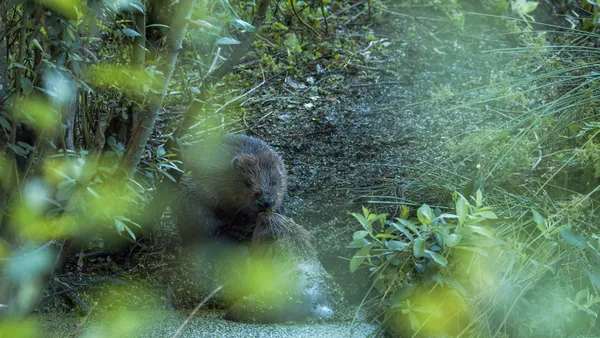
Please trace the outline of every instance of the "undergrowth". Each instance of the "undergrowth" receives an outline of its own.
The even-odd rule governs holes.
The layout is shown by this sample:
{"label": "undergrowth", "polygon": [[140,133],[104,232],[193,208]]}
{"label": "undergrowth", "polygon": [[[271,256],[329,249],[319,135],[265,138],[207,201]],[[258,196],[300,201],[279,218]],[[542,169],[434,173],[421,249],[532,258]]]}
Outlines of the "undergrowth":
{"label": "undergrowth", "polygon": [[[479,109],[486,123],[461,126],[462,130],[434,150],[442,160],[436,163],[426,162],[416,168],[418,182],[427,182],[427,191],[436,191],[436,197],[423,195],[419,197],[445,205],[439,191],[461,191],[469,203],[480,198],[481,191],[502,221],[489,226],[489,232],[499,241],[495,246],[472,252],[466,260],[455,255],[459,250],[433,236],[427,238],[446,260],[442,262],[433,255],[424,258],[435,270],[431,275],[423,271],[411,249],[417,247],[415,232],[400,227],[407,221],[401,216],[392,222],[382,223],[382,216],[363,216],[381,224],[380,231],[372,237],[368,229],[357,232],[351,245],[359,250],[350,265],[353,270],[358,261],[370,267],[377,295],[364,303],[378,309],[382,320],[392,332],[421,336],[443,335],[485,337],[556,336],[597,336],[600,332],[597,318],[600,311],[600,240],[597,229],[600,168],[599,142],[600,128],[597,109],[600,99],[598,81],[599,41],[595,26],[589,24],[597,15],[597,6],[586,6],[588,17],[580,19],[578,28],[539,24],[535,31],[527,20],[506,20],[507,28],[516,41],[514,46],[487,52],[509,54],[513,61],[508,66],[494,71],[489,85],[453,93],[451,86],[434,91],[428,105],[458,114],[465,109]],[[365,231],[374,239],[359,248],[358,241]],[[450,218],[446,222],[455,230],[461,227]],[[454,284],[439,276],[451,276],[460,282]],[[474,276],[465,282],[456,276]],[[400,237],[404,245],[393,244]],[[435,220],[443,220],[442,215],[436,214]],[[410,288],[423,291],[415,293]]]}

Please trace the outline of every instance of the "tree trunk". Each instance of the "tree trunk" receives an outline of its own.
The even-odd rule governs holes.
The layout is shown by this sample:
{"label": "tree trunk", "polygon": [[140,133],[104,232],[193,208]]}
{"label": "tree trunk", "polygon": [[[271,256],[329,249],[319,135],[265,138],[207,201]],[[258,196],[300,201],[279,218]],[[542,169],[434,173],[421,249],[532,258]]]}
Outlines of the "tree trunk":
{"label": "tree trunk", "polygon": [[149,139],[164,98],[172,74],[178,58],[182,43],[195,2],[195,0],[181,0],[177,6],[170,30],[167,39],[165,61],[161,70],[163,74],[163,78],[156,89],[158,93],[152,97],[149,104],[142,113],[139,121],[131,138],[131,142],[127,148],[120,166],[124,173],[130,174],[133,173],[139,162],[145,146]]}

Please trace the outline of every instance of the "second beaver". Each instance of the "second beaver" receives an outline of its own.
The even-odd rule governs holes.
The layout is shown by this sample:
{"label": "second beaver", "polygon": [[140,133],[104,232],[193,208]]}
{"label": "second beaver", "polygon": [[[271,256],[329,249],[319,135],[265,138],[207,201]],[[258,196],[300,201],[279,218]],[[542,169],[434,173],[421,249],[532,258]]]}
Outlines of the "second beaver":
{"label": "second beaver", "polygon": [[185,153],[186,169],[192,171],[181,180],[178,204],[178,228],[184,243],[194,243],[200,239],[218,235],[224,235],[236,240],[247,240],[251,238],[254,224],[259,213],[271,210],[280,210],[287,188],[287,174],[281,156],[263,141],[246,135],[225,135],[213,142],[204,142],[198,147],[188,149]]}

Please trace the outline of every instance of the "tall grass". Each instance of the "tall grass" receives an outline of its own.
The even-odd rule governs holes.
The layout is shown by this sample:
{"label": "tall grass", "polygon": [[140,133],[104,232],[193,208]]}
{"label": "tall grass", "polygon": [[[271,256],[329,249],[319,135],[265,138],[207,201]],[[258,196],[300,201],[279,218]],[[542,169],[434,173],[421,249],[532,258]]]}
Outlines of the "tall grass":
{"label": "tall grass", "polygon": [[[466,109],[479,109],[485,124],[454,127],[461,132],[432,151],[440,161],[423,163],[414,168],[415,179],[402,187],[413,200],[443,203],[445,191],[463,191],[468,184],[475,182],[485,191],[487,205],[492,205],[498,214],[513,220],[493,227],[494,235],[505,242],[497,249],[491,250],[487,258],[475,255],[467,266],[455,266],[455,271],[493,263],[494,268],[492,281],[484,274],[472,281],[467,299],[474,310],[470,321],[457,336],[491,337],[560,336],[600,336],[600,326],[597,321],[600,305],[600,240],[597,211],[600,186],[600,116],[597,111],[600,101],[600,38],[598,33],[547,25],[544,30],[533,31],[528,27],[509,21],[509,29],[518,39],[519,45],[487,52],[509,54],[513,60],[509,67],[496,71],[489,85],[447,95],[447,90],[434,101],[418,103],[436,106],[445,110],[446,115],[459,114]],[[380,196],[370,202],[383,205],[405,202]]]}

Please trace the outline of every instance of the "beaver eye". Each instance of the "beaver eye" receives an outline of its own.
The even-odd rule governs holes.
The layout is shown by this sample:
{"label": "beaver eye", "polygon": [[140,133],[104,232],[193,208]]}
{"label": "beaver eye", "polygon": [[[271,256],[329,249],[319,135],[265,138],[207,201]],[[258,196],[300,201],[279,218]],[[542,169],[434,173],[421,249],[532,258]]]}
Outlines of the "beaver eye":
{"label": "beaver eye", "polygon": [[251,185],[250,181],[245,180],[244,183],[247,188],[250,188],[251,186]]}

